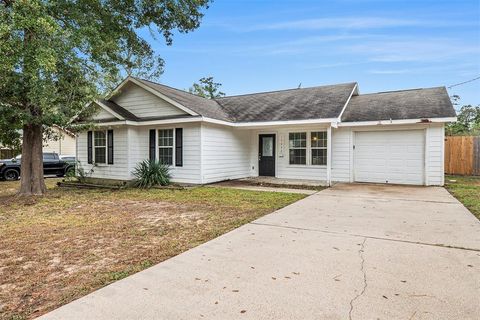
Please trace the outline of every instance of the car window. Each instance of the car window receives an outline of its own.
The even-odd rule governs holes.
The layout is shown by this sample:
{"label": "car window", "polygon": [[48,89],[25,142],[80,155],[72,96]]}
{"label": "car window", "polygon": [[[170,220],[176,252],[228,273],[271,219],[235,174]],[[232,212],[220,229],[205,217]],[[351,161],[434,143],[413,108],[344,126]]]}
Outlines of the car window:
{"label": "car window", "polygon": [[43,159],[46,160],[54,160],[56,159],[55,154],[51,153],[47,153],[43,154]]}

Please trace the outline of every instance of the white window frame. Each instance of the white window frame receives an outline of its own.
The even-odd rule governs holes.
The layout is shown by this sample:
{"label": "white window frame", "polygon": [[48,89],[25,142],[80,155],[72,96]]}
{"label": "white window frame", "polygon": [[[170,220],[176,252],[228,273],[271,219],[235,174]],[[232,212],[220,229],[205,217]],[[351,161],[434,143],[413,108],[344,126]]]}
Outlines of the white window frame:
{"label": "white window frame", "polygon": [[[328,143],[329,138],[328,135],[328,131],[311,131],[309,132],[310,152],[310,158],[309,156],[311,166],[320,167],[326,167],[328,162]],[[312,147],[311,144],[312,139],[311,137],[312,133],[325,133],[326,137],[326,146],[324,147]],[[313,164],[312,158],[313,156],[313,150],[326,150],[326,163],[324,164]]]}
{"label": "white window frame", "polygon": [[[288,156],[287,158],[289,167],[302,167],[323,168],[327,168],[328,164],[328,148],[330,137],[329,137],[327,129],[319,129],[315,130],[296,130],[288,131],[287,134],[288,152]],[[306,133],[306,164],[290,164],[290,141],[289,136],[290,138],[290,133]],[[311,147],[311,132],[325,132],[327,135],[327,147]],[[312,164],[312,149],[327,149],[327,164],[321,165],[316,165]],[[296,149],[304,149],[302,148],[293,148]]]}
{"label": "white window frame", "polygon": [[[303,166],[301,167],[308,165],[308,143],[309,135],[307,131],[293,131],[287,133],[288,139],[288,164],[291,166]],[[305,155],[306,159],[305,160],[305,164],[291,164],[290,161],[290,150],[305,150]],[[304,133],[305,135],[305,147],[290,147],[290,134],[302,134]]]}
{"label": "white window frame", "polygon": [[[94,130],[92,134],[92,148],[93,146],[92,154],[93,162],[97,165],[103,166],[107,166],[108,164],[108,158],[108,134],[107,130]],[[97,150],[96,152],[97,147],[99,148],[103,147],[105,150],[105,162],[101,163],[96,162],[96,156]],[[103,132],[105,135],[105,146],[96,146],[96,142],[95,135],[96,132]]]}
{"label": "white window frame", "polygon": [[[174,126],[173,128],[169,127],[170,128],[157,128],[156,131],[156,157],[157,161],[160,161],[160,154],[159,149],[162,148],[171,148],[172,150],[172,164],[168,166],[172,167],[176,167],[175,163],[176,163],[175,153],[176,137],[176,129]],[[160,146],[159,143],[160,139],[159,138],[159,131],[161,130],[172,130],[173,138],[173,145],[171,146]]]}

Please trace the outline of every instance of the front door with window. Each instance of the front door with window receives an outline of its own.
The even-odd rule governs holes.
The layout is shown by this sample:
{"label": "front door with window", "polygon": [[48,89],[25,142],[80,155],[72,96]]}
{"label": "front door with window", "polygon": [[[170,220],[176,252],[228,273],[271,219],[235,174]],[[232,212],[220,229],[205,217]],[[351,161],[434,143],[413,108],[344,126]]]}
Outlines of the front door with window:
{"label": "front door with window", "polygon": [[263,134],[259,136],[259,176],[275,176],[275,134]]}

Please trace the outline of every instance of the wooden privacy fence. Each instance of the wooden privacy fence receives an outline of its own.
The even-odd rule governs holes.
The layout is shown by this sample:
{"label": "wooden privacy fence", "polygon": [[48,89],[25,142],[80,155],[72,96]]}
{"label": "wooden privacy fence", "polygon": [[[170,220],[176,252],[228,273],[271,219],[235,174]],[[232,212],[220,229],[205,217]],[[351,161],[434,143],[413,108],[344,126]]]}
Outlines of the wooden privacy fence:
{"label": "wooden privacy fence", "polygon": [[445,174],[471,175],[480,175],[480,136],[447,136],[445,139]]}

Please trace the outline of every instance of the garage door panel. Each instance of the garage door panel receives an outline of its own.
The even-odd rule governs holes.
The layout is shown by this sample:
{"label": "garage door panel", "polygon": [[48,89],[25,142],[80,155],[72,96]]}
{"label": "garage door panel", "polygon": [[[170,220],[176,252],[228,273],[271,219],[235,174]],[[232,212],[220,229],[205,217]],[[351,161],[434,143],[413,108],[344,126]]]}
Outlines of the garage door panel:
{"label": "garage door panel", "polygon": [[406,184],[424,184],[424,139],[425,134],[423,130],[410,130],[408,131],[381,131],[359,132],[355,133],[354,169],[355,181],[364,182]]}

